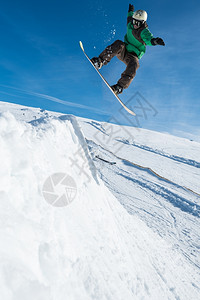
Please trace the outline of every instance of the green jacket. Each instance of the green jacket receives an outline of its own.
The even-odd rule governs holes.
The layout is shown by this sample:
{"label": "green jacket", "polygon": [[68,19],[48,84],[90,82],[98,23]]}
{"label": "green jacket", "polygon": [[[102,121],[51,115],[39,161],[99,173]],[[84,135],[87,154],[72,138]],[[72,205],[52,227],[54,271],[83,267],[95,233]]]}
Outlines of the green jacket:
{"label": "green jacket", "polygon": [[124,38],[124,43],[125,41],[127,51],[136,53],[139,59],[143,56],[146,51],[146,45],[152,45],[151,41],[153,37],[152,33],[149,31],[148,26],[146,22],[138,29],[134,29],[132,22],[133,11],[128,13],[127,24],[127,32]]}

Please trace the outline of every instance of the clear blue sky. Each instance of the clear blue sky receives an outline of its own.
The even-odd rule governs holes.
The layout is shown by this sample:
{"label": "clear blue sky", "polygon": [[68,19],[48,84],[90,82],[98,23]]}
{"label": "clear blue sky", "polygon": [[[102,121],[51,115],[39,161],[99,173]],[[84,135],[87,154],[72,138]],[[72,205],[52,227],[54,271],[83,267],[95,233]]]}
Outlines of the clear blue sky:
{"label": "clear blue sky", "polygon": [[[129,1],[109,0],[70,1],[52,0],[30,0],[8,1],[2,1],[0,8],[0,31],[1,36],[0,57],[0,72],[1,76],[0,91],[0,100],[62,112],[104,121],[113,120],[126,124],[131,124],[126,114],[124,118],[119,112],[120,105],[95,72],[83,55],[79,47],[78,41],[82,40],[89,57],[97,55],[108,45],[116,39],[123,39],[126,29],[126,19]],[[140,61],[140,67],[132,84],[121,97],[124,103],[138,91],[158,112],[156,116],[147,111],[146,118],[141,117],[139,122],[141,127],[178,134],[184,131],[200,136],[199,122],[200,110],[200,31],[199,20],[200,2],[196,0],[184,1],[174,1],[170,0],[156,1],[138,0],[131,3],[138,9],[145,9],[148,13],[148,23],[150,31],[156,36],[162,37],[166,43],[166,47],[148,47],[145,55]],[[112,62],[102,69],[102,74],[106,77],[110,84],[114,84],[126,66],[115,57]]]}

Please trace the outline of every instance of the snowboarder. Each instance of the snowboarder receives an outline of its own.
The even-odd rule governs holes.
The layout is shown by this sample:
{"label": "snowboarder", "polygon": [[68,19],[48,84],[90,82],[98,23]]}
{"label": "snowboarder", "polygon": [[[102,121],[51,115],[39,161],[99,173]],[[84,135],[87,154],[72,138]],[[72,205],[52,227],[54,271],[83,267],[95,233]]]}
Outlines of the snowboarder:
{"label": "snowboarder", "polygon": [[139,67],[139,60],[144,54],[146,50],[146,45],[160,45],[165,46],[164,41],[160,38],[154,38],[152,34],[149,30],[146,22],[147,20],[147,12],[143,10],[138,10],[134,12],[134,7],[131,3],[129,6],[127,21],[127,32],[124,38],[124,42],[120,40],[116,40],[114,43],[109,46],[97,57],[93,57],[91,60],[95,67],[98,69],[110,62],[110,61],[115,55],[120,60],[124,62],[127,66],[125,70],[121,75],[121,77],[116,84],[111,87],[116,94],[122,93],[124,89],[128,88],[136,74],[136,71]]}

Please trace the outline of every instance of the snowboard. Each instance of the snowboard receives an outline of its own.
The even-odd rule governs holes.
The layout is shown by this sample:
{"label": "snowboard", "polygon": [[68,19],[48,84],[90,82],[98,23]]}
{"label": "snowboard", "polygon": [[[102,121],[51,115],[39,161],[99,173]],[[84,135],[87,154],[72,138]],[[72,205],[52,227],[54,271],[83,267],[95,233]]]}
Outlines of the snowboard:
{"label": "snowboard", "polygon": [[86,53],[84,49],[83,45],[81,41],[79,41],[80,46],[84,54],[94,68],[97,72],[101,78],[113,94],[117,99],[119,102],[124,108],[127,112],[134,116],[136,116],[136,114],[126,106],[118,96],[118,95],[114,93],[114,92],[109,84],[99,71],[93,64],[92,62]]}

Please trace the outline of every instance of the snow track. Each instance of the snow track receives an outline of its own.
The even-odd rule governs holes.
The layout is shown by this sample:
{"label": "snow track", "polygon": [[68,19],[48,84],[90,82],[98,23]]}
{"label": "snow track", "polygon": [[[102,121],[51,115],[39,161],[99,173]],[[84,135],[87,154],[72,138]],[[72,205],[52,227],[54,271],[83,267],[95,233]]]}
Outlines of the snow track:
{"label": "snow track", "polygon": [[194,161],[196,160],[188,159],[183,158],[185,157],[181,157],[174,155],[170,155],[159,150],[155,149],[152,148],[147,146],[141,145],[135,143],[131,144],[127,141],[122,140],[118,140],[119,142],[130,145],[131,146],[139,148],[139,149],[147,151],[158,155],[164,157],[168,158],[177,162],[179,162],[187,165],[197,167],[195,168],[200,168],[200,162]]}

